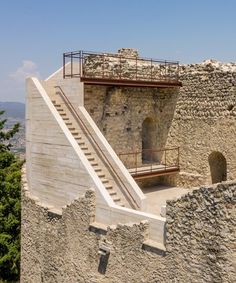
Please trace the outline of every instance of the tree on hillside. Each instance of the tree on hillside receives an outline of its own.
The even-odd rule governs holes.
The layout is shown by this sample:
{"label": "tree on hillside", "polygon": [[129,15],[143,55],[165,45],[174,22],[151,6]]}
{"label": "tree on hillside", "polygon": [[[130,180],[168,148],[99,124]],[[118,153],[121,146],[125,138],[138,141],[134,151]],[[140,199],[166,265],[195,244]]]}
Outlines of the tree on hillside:
{"label": "tree on hillside", "polygon": [[15,124],[13,128],[9,130],[5,130],[6,119],[1,119],[1,115],[3,115],[4,111],[0,111],[0,279],[10,281],[17,280],[19,279],[20,263],[20,201],[21,175],[21,170],[22,162],[10,151],[11,145],[10,140],[19,129],[19,124]]}
{"label": "tree on hillside", "polygon": [[[3,120],[0,119],[0,152],[4,152],[9,151],[12,146],[10,142],[10,140],[19,130],[20,125],[21,124],[17,123],[13,126],[13,129],[8,130],[4,130],[5,122],[6,124],[7,119],[3,119]],[[4,114],[5,111],[3,110],[1,111],[0,112],[0,117]]]}

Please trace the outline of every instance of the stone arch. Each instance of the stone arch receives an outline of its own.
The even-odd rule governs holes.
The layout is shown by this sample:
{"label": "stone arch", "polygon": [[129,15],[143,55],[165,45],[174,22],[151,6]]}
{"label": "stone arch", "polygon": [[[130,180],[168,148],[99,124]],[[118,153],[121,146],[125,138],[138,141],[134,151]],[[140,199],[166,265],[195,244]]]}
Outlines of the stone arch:
{"label": "stone arch", "polygon": [[152,162],[154,157],[151,151],[152,149],[156,148],[156,124],[153,118],[148,117],[143,121],[142,126],[142,159],[143,163]]}
{"label": "stone arch", "polygon": [[214,151],[209,155],[208,160],[209,163],[211,176],[212,184],[221,182],[227,180],[227,164],[226,159],[223,154],[217,151]]}

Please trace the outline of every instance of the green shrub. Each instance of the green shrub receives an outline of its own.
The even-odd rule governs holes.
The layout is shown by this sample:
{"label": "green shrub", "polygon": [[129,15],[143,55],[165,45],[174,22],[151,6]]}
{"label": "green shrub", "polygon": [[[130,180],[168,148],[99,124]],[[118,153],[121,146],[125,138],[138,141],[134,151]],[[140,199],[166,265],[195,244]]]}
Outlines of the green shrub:
{"label": "green shrub", "polygon": [[[6,120],[0,120],[0,282],[11,282],[19,279],[20,269],[20,225],[21,203],[20,199],[21,183],[21,169],[22,163],[10,150],[11,145],[10,142],[11,137],[20,129],[18,124],[15,125],[12,130],[6,131],[4,127]],[[5,112],[0,111],[0,116]]]}

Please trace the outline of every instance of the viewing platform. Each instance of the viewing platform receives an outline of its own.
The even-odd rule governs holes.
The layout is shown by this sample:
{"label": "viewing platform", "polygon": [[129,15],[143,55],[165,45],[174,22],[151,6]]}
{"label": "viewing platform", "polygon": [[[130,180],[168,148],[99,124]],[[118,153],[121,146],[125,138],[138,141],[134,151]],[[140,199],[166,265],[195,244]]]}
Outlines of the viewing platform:
{"label": "viewing platform", "polygon": [[174,61],[160,60],[143,58],[139,57],[137,51],[133,49],[125,49],[127,48],[118,50],[118,53],[110,54],[112,53],[101,53],[82,51],[77,51],[65,53],[63,55],[63,78],[80,78],[81,82],[92,85],[119,86],[142,87],[159,87],[163,88],[180,87],[183,85],[179,80],[179,61]]}
{"label": "viewing platform", "polygon": [[175,147],[173,148],[169,148],[157,150],[155,149],[145,149],[141,151],[125,153],[119,153],[119,157],[122,161],[132,176],[135,180],[139,180],[154,177],[167,175],[174,174],[180,171],[179,160],[179,147]]}

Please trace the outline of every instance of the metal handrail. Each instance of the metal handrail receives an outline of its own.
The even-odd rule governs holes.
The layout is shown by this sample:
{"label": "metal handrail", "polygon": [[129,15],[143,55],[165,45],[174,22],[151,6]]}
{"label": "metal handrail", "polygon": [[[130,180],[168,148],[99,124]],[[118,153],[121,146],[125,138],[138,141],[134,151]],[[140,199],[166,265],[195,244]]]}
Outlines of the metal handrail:
{"label": "metal handrail", "polygon": [[140,153],[139,154],[143,152],[143,151],[147,151],[160,152],[165,151],[176,150],[180,147],[169,147],[171,148],[156,149],[146,149],[138,151],[131,152],[119,153],[121,155],[127,155],[136,153]]}
{"label": "metal handrail", "polygon": [[[155,170],[154,166],[158,164],[159,165],[164,165],[164,169],[166,170],[171,168],[175,168],[179,169],[179,147],[172,147],[174,148],[156,149],[147,149],[140,151],[131,152],[123,153],[119,153],[118,155],[122,161],[122,159],[123,156],[134,156],[134,166],[132,167],[131,165],[129,166],[126,165],[127,168],[136,170],[133,172],[136,174],[139,172],[147,171],[150,166],[150,172],[157,171],[158,169],[156,168]],[[177,151],[176,161],[174,164],[168,165],[167,166],[166,153],[169,151],[173,151],[173,150]],[[152,154],[151,157],[150,163],[142,163],[138,165],[138,156],[143,154],[145,152],[149,152]],[[153,160],[153,154],[159,153],[162,152],[164,153],[164,162],[163,164],[160,160],[158,163]],[[142,169],[144,167],[147,169]]]}
{"label": "metal handrail", "polygon": [[[86,71],[91,71],[90,67],[86,69],[86,59],[92,58],[97,57],[95,58],[101,59],[101,71],[95,75],[96,78],[107,79],[111,79],[111,76],[105,74],[105,70],[106,68],[105,63],[105,59],[110,58],[117,59],[118,68],[118,72],[117,74],[114,67],[113,72],[109,71],[113,76],[113,78],[121,80],[127,78],[127,74],[122,72],[122,59],[124,59],[134,63],[133,65],[135,74],[127,79],[134,81],[147,81],[154,82],[159,80],[164,82],[169,81],[177,82],[179,79],[179,61],[174,61],[154,59],[145,58],[134,56],[123,56],[120,54],[104,53],[81,51],[75,51],[73,52],[69,52],[63,53],[63,76],[64,78],[68,77],[72,78],[73,77],[90,78],[94,76],[94,71],[97,68],[92,68],[93,73],[88,76],[86,75]],[[150,68],[150,73],[144,74],[140,74],[137,67],[140,62],[140,66],[146,62],[148,68]],[[74,60],[79,60],[79,67],[78,72],[74,72],[73,68]],[[66,58],[71,64],[68,74],[67,75],[66,68]],[[154,72],[156,66],[160,68],[156,74],[152,73]],[[170,67],[171,66],[176,68],[171,74]]]}
{"label": "metal handrail", "polygon": [[74,58],[80,58],[85,57],[82,55],[88,55],[88,56],[92,55],[97,56],[118,57],[120,57],[126,59],[132,59],[136,60],[136,58],[140,61],[146,61],[162,63],[179,64],[179,61],[175,60],[170,60],[156,59],[144,57],[130,56],[122,56],[122,55],[118,53],[102,52],[87,51],[79,50],[80,51],[65,52],[63,53],[66,57],[72,54]]}
{"label": "metal handrail", "polygon": [[[113,173],[120,182],[125,188],[125,192],[123,193],[127,194],[127,192],[129,196],[135,204],[137,208],[141,208],[139,206],[133,197],[130,193],[124,182],[122,180],[119,175],[113,167],[109,160],[108,160],[106,156],[103,152],[99,145],[93,137],[88,128],[81,118],[79,116],[73,105],[71,103],[64,92],[60,86],[56,86],[54,87],[59,89],[63,99],[66,104],[71,110],[73,115],[80,124],[80,127],[82,124],[82,128],[87,132],[88,137],[90,137],[93,142],[96,146],[98,148],[99,152],[105,160],[109,165],[113,172]],[[131,205],[132,206],[133,206],[132,202]]]}

